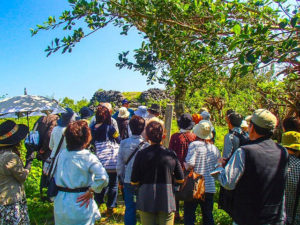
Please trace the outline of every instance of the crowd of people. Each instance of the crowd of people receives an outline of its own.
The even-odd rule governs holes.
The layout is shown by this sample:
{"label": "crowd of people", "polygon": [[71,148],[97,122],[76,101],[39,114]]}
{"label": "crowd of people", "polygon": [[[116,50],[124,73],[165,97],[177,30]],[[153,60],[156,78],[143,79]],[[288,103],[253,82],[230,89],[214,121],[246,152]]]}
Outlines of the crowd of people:
{"label": "crowd of people", "polygon": [[[25,167],[20,156],[20,149],[22,141],[29,133],[28,127],[8,120],[0,124],[0,224],[30,224],[27,207],[24,183],[29,173],[33,159],[36,157],[43,162],[44,172],[41,177],[40,190],[42,200],[54,201],[54,214],[55,224],[93,224],[100,219],[99,205],[106,203],[106,216],[110,216],[116,212],[118,194],[121,193],[125,203],[125,212],[124,221],[125,225],[136,225],[138,211],[142,225],[172,225],[176,219],[180,219],[179,209],[182,205],[176,197],[176,191],[185,181],[186,171],[192,170],[204,177],[205,192],[204,198],[183,202],[183,220],[185,225],[194,225],[196,220],[196,208],[200,205],[203,225],[213,225],[214,196],[216,192],[216,181],[220,182],[219,207],[231,216],[234,224],[243,225],[284,224],[293,225],[300,224],[300,120],[296,117],[287,117],[282,121],[283,133],[280,144],[272,140],[273,133],[278,124],[276,116],[266,109],[258,109],[248,116],[244,116],[233,110],[227,110],[225,119],[228,126],[228,132],[224,137],[224,147],[221,152],[214,144],[218,135],[212,123],[210,114],[206,108],[201,108],[198,114],[183,113],[177,120],[179,131],[171,136],[168,148],[161,144],[166,135],[163,121],[159,118],[161,111],[159,105],[153,103],[150,107],[140,106],[135,111],[129,108],[129,101],[125,99],[118,111],[113,114],[111,103],[100,103],[94,112],[86,106],[81,109],[79,118],[69,107],[61,116],[51,114],[40,118],[36,123],[35,128],[39,134],[39,143],[36,147],[37,155],[31,148],[27,150]],[[53,197],[45,197],[44,188],[49,186],[54,179],[57,192]]]}

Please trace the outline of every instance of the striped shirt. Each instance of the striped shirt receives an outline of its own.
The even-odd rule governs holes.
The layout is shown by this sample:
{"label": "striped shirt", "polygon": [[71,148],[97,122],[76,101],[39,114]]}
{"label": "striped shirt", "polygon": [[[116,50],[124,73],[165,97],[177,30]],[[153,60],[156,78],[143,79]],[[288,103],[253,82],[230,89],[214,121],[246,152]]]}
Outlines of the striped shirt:
{"label": "striped shirt", "polygon": [[204,176],[205,182],[205,192],[208,193],[216,193],[215,182],[214,178],[209,174],[214,170],[215,166],[215,165],[220,157],[220,153],[216,146],[212,144],[203,142],[204,141],[193,141],[189,146],[187,155],[185,160],[188,165],[188,166],[193,167],[195,172],[200,174]]}

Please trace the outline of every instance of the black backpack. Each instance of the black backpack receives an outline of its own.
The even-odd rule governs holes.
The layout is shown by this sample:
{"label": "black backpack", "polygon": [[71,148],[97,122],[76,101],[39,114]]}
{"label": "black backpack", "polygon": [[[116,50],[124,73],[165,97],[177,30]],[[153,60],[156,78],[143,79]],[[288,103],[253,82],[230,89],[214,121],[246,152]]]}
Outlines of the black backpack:
{"label": "black backpack", "polygon": [[244,145],[248,144],[250,140],[248,135],[247,135],[245,131],[242,131],[242,133],[239,133],[235,131],[231,133],[239,139],[239,147]]}

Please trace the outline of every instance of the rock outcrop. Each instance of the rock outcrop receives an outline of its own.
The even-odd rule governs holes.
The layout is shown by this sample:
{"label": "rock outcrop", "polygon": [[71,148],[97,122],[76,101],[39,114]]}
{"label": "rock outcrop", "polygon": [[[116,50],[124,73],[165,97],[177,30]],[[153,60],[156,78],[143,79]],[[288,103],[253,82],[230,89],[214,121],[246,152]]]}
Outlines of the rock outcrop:
{"label": "rock outcrop", "polygon": [[151,88],[146,91],[142,92],[141,96],[140,97],[140,101],[148,103],[147,102],[152,99],[158,101],[166,99],[171,99],[170,95],[164,90],[156,88]]}

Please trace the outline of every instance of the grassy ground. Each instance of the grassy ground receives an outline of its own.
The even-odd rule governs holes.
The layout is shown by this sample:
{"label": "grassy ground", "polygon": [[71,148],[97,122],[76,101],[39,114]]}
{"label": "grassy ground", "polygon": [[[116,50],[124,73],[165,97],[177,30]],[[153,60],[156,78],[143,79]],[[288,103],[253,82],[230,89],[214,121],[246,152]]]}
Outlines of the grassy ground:
{"label": "grassy ground", "polygon": [[[39,187],[40,177],[42,170],[41,168],[42,166],[40,161],[34,160],[32,168],[29,176],[25,183],[26,194],[27,196],[27,201],[31,223],[31,224],[44,225],[50,225],[54,224],[53,211],[53,204],[48,202],[42,202],[40,198]],[[101,205],[99,209],[102,215],[102,219],[95,224],[101,225],[112,224],[124,224],[124,210],[125,212],[124,202],[120,194],[118,200],[118,205],[117,210],[115,214],[109,217],[105,215],[106,208],[105,204]],[[213,214],[215,220],[215,224],[223,225],[227,225],[232,223],[230,217],[222,210],[218,209],[217,205],[218,197],[218,192],[215,196],[215,201]],[[227,131],[227,127],[221,127],[217,126],[215,127],[217,135],[216,142],[216,146],[221,150],[223,147],[223,138]],[[202,217],[200,207],[198,207],[196,215],[197,224],[201,224]],[[178,128],[175,120],[172,124],[172,133],[177,132]],[[26,118],[22,118],[16,121],[18,123],[22,123],[27,124]],[[30,118],[30,124],[31,130],[36,119],[34,118]],[[181,217],[183,217],[183,207],[181,202],[180,213]],[[183,220],[175,221],[175,224],[183,224]],[[23,147],[22,152],[23,158],[26,151]],[[138,223],[136,224],[141,224],[138,216]],[[217,192],[219,188],[217,183]],[[4,122],[0,120],[0,123]]]}

